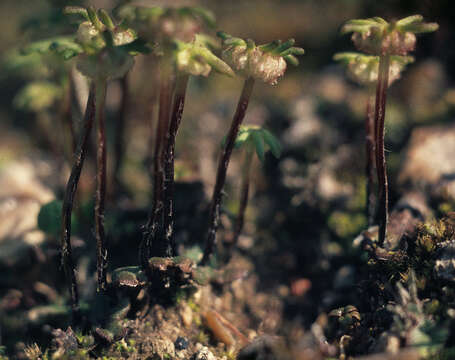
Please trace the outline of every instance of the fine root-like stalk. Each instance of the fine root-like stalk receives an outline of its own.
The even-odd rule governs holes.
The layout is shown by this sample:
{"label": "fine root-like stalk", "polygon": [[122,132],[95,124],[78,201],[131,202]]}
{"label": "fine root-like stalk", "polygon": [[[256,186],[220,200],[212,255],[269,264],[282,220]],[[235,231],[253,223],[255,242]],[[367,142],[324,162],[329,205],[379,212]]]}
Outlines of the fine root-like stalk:
{"label": "fine root-like stalk", "polygon": [[105,209],[106,183],[106,146],[105,123],[105,112],[106,84],[106,80],[98,80],[96,86],[96,104],[97,140],[97,168],[95,206],[95,234],[97,249],[97,265],[98,291],[105,291],[107,284],[106,278],[107,264],[107,250],[104,225]]}
{"label": "fine root-like stalk", "polygon": [[227,170],[230,159],[239,130],[241,124],[244,118],[247,109],[254,84],[254,79],[250,77],[245,80],[243,88],[237,107],[226,141],[218,166],[216,180],[210,207],[208,231],[206,241],[203,257],[201,261],[201,265],[206,265],[214,251],[216,244],[216,232],[218,228],[220,219],[220,206],[221,206],[223,190],[226,178]]}
{"label": "fine root-like stalk", "polygon": [[172,77],[171,72],[167,65],[160,64],[160,88],[158,118],[156,129],[155,142],[153,158],[153,199],[152,208],[146,226],[142,242],[140,246],[140,261],[144,269],[148,269],[148,260],[153,253],[153,256],[170,257],[172,253],[171,247],[166,245],[161,239],[163,221],[164,207],[163,200],[164,202],[164,171],[163,150],[169,125],[170,109],[172,98]]}
{"label": "fine root-like stalk", "polygon": [[374,95],[369,94],[367,101],[367,105],[365,123],[365,134],[366,138],[365,145],[366,167],[365,165],[366,187],[366,214],[369,228],[375,223],[375,197],[373,189],[374,188],[375,158],[375,137],[374,114]]}
{"label": "fine root-like stalk", "polygon": [[71,235],[71,217],[74,200],[81,172],[87,151],[91,132],[95,116],[95,89],[94,84],[91,85],[84,118],[84,124],[80,134],[78,145],[74,156],[74,160],[70,176],[66,188],[63,200],[62,211],[62,265],[64,269],[70,285],[70,292],[73,317],[73,322],[77,323],[80,319],[80,314],[78,288],[76,278],[76,271],[74,261],[72,256]]}
{"label": "fine root-like stalk", "polygon": [[376,163],[379,191],[378,201],[379,229],[379,233],[378,242],[381,247],[384,243],[386,236],[388,216],[388,185],[386,164],[384,144],[385,113],[389,71],[390,55],[380,55],[378,82],[376,92],[375,115],[375,121],[376,137],[375,141],[376,149]]}
{"label": "fine root-like stalk", "polygon": [[175,143],[178,130],[182,119],[185,101],[186,92],[189,76],[187,75],[181,75],[176,81],[176,85],[174,99],[172,114],[166,140],[166,146],[164,158],[164,226],[164,238],[167,247],[171,247],[173,257],[176,253],[176,245],[174,239],[174,167]]}

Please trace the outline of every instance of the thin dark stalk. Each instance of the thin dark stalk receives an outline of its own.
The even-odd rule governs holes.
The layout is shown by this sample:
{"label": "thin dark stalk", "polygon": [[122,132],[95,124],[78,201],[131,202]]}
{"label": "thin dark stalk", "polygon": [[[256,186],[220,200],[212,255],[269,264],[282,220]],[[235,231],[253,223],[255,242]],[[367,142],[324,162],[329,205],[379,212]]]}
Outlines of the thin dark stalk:
{"label": "thin dark stalk", "polygon": [[379,191],[378,201],[379,229],[379,234],[378,241],[380,246],[383,246],[386,236],[388,216],[388,186],[384,142],[384,132],[385,118],[386,102],[388,82],[390,57],[389,55],[380,55],[378,81],[376,94],[375,115],[376,137],[376,163]]}
{"label": "thin dark stalk", "polygon": [[187,75],[182,75],[177,78],[175,91],[173,108],[169,128],[166,139],[166,147],[164,159],[164,226],[163,224],[166,246],[171,248],[172,253],[171,256],[175,256],[176,252],[176,245],[174,239],[174,169],[175,143],[178,130],[182,119],[185,101],[186,92],[189,76]]}
{"label": "thin dark stalk", "polygon": [[114,188],[112,192],[115,194],[117,190],[122,188],[121,183],[120,177],[120,173],[124,158],[125,150],[125,140],[124,142],[125,134],[126,120],[127,110],[129,98],[129,92],[128,75],[125,75],[121,80],[121,91],[122,95],[120,107],[118,115],[115,135],[114,150],[114,159],[113,170]]}
{"label": "thin dark stalk", "polygon": [[74,92],[75,92],[74,88],[74,84],[73,77],[71,71],[69,71],[68,78],[68,83],[69,81],[68,88],[69,86],[68,92],[68,96],[69,96],[68,100],[67,109],[67,122],[69,130],[71,147],[72,151],[75,152],[77,144],[76,137],[73,120],[73,104]]}
{"label": "thin dark stalk", "polygon": [[144,235],[140,248],[140,255],[141,263],[144,269],[148,269],[148,260],[152,254],[155,256],[171,256],[171,251],[170,247],[164,246],[162,242],[153,241],[160,237],[160,228],[163,223],[164,176],[163,159],[163,152],[165,136],[168,130],[172,92],[172,78],[170,69],[166,65],[160,64],[160,90],[159,101],[158,120],[156,130],[154,151],[153,158],[153,197],[152,210],[149,216]]}
{"label": "thin dark stalk", "polygon": [[208,232],[203,257],[201,261],[201,265],[207,264],[216,246],[216,232],[219,224],[220,216],[220,209],[222,198],[223,190],[226,178],[227,170],[231,156],[240,126],[244,118],[247,109],[254,84],[254,78],[247,78],[245,81],[235,114],[231,125],[221,157],[218,164],[217,175],[210,208]]}
{"label": "thin dark stalk", "polygon": [[70,291],[73,320],[74,323],[78,323],[80,319],[79,297],[75,271],[76,271],[72,255],[72,248],[70,240],[71,236],[71,217],[74,200],[81,172],[88,147],[90,135],[95,115],[95,89],[93,83],[90,90],[86,108],[83,127],[79,138],[79,142],[74,157],[74,161],[70,176],[67,184],[62,207],[62,265],[70,282]]}
{"label": "thin dark stalk", "polygon": [[365,130],[366,140],[365,144],[366,148],[366,165],[365,169],[366,181],[366,214],[368,221],[368,226],[372,226],[375,221],[375,196],[373,191],[374,183],[375,157],[375,137],[374,114],[374,96],[370,93],[368,97],[365,122]]}
{"label": "thin dark stalk", "polygon": [[253,150],[247,149],[246,151],[244,164],[242,174],[242,180],[239,210],[237,216],[234,231],[233,240],[231,245],[234,246],[237,244],[240,235],[244,225],[245,214],[248,202],[250,180],[251,168],[253,157]]}
{"label": "thin dark stalk", "polygon": [[95,206],[95,235],[97,247],[97,264],[98,286],[98,291],[105,291],[107,283],[106,279],[107,263],[107,251],[104,226],[105,208],[106,182],[106,147],[105,124],[105,114],[106,80],[102,79],[97,81],[96,88],[96,111],[97,133],[97,168]]}

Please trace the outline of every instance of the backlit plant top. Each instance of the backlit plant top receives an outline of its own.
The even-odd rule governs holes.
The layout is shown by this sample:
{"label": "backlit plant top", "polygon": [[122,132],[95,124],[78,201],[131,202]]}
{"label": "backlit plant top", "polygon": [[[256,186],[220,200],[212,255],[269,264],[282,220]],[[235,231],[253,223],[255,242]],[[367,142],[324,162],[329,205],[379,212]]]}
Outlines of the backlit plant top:
{"label": "backlit plant top", "polygon": [[210,44],[207,43],[207,36],[196,35],[194,40],[190,42],[184,42],[177,40],[174,41],[175,48],[174,53],[176,66],[178,71],[192,75],[197,76],[197,75],[208,76],[212,69],[222,74],[233,76],[235,75],[231,68],[223,61],[214,54],[209,48]]}
{"label": "backlit plant top", "polygon": [[357,19],[351,20],[344,24],[341,30],[342,34],[353,33],[352,39],[358,50],[374,55],[406,55],[415,49],[416,39],[416,34],[432,32],[438,29],[438,24],[434,23],[424,23],[422,15],[413,15],[397,21],[388,22],[380,17],[376,17],[365,19]]}
{"label": "backlit plant top", "polygon": [[23,49],[23,53],[27,54],[35,52],[42,54],[55,53],[67,60],[77,56],[77,67],[83,74],[91,78],[99,77],[109,79],[121,77],[134,65],[133,54],[137,52],[147,52],[148,50],[138,38],[135,31],[122,24],[116,25],[106,11],[101,9],[96,12],[93,8],[67,7],[63,10],[66,15],[78,15],[81,22],[75,35],[56,37],[35,42]]}
{"label": "backlit plant top", "polygon": [[130,26],[134,28],[140,36],[151,42],[165,42],[169,39],[174,39],[186,42],[194,41],[194,36],[198,33],[205,27],[215,27],[215,18],[212,12],[200,7],[182,7],[178,8],[168,7],[145,7],[126,5],[117,11],[117,16],[125,21]]}
{"label": "backlit plant top", "polygon": [[259,79],[274,86],[280,77],[284,75],[287,67],[287,62],[296,66],[299,62],[296,56],[303,55],[304,51],[302,48],[294,47],[295,40],[290,38],[287,42],[276,41],[262,45],[256,45],[251,39],[245,40],[232,36],[223,32],[218,32],[218,36],[222,39],[223,45],[222,58],[241,76],[246,78],[250,77],[255,79]]}

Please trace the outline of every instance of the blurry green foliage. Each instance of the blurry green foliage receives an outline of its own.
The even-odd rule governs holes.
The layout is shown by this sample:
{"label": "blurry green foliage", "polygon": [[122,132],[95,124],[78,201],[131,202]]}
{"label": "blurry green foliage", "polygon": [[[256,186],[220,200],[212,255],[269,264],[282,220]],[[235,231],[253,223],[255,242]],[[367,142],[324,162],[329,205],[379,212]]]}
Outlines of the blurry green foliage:
{"label": "blurry green foliage", "polygon": [[28,111],[39,112],[49,108],[62,98],[62,88],[53,83],[45,81],[36,81],[28,84],[17,93],[13,101],[14,106],[19,109]]}
{"label": "blurry green foliage", "polygon": [[54,200],[42,206],[38,215],[38,227],[43,231],[48,234],[56,236],[60,233],[61,225],[61,217],[62,201],[58,200]]}

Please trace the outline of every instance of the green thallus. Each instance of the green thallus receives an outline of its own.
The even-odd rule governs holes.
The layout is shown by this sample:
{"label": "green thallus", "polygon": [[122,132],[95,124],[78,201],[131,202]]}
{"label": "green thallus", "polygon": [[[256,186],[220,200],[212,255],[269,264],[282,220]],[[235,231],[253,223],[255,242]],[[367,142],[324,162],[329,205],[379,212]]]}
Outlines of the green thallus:
{"label": "green thallus", "polygon": [[291,39],[285,42],[277,41],[258,46],[251,40],[245,40],[231,36],[223,32],[216,34],[222,39],[223,43],[222,59],[240,76],[245,78],[243,89],[222,152],[218,165],[216,180],[210,207],[208,231],[201,265],[207,264],[215,249],[216,243],[216,232],[219,224],[222,195],[230,159],[240,127],[245,115],[252,92],[255,80],[258,79],[272,85],[276,84],[279,78],[284,75],[288,62],[294,65],[298,65],[298,60],[296,56],[303,55],[304,49],[293,46],[295,41]]}
{"label": "green thallus", "polygon": [[390,68],[397,56],[407,56],[409,52],[415,50],[416,34],[432,32],[438,29],[438,25],[434,23],[424,23],[422,15],[414,15],[390,23],[379,17],[364,19],[350,20],[341,29],[342,34],[353,33],[352,40],[358,50],[379,57],[374,117],[375,149],[375,157],[379,190],[379,207],[379,244],[383,246],[386,236],[386,230],[388,218],[388,187],[385,156],[384,151],[384,126],[387,91],[389,83]]}

